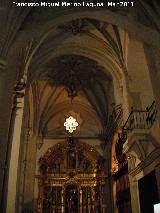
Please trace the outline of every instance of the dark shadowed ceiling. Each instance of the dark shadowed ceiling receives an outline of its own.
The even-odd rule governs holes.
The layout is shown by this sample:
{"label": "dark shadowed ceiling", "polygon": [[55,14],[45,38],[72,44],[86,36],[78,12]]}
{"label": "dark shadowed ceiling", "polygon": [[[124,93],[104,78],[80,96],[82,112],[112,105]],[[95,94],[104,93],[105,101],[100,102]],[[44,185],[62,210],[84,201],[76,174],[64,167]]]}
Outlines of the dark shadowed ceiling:
{"label": "dark shadowed ceiling", "polygon": [[38,120],[35,119],[35,128],[37,128],[38,134],[47,137],[56,137],[68,134],[67,133],[63,125],[65,118],[70,115],[74,116],[80,124],[76,132],[79,136],[98,137],[103,125],[107,122],[111,103],[113,103],[113,90],[112,79],[109,75],[105,74],[103,68],[97,64],[97,62],[83,56],[73,55],[63,55],[55,58],[51,61],[43,66],[43,70],[39,74],[39,79],[32,83],[33,96],[36,101],[34,107],[35,108],[34,112],[35,116]]}
{"label": "dark shadowed ceiling", "polygon": [[[30,126],[34,129],[34,133],[46,137],[53,137],[66,134],[63,124],[65,119],[69,114],[73,114],[81,124],[76,134],[96,137],[102,130],[114,129],[108,126],[109,120],[112,113],[113,103],[121,104],[121,98],[123,95],[123,88],[124,82],[128,77],[127,66],[127,48],[130,34],[147,43],[153,42],[156,46],[159,38],[156,34],[160,31],[159,18],[159,5],[158,0],[152,2],[141,0],[137,1],[134,7],[126,8],[103,8],[100,10],[96,8],[87,8],[84,10],[72,8],[54,8],[54,13],[52,8],[32,7],[17,7],[7,0],[0,1],[0,22],[1,26],[0,43],[0,69],[4,69],[7,59],[12,60],[14,64],[20,64],[19,67],[13,65],[13,77],[16,81],[24,75],[24,69],[26,74],[29,89],[30,121]],[[115,101],[115,93],[119,99]],[[141,26],[141,33],[138,32]]]}

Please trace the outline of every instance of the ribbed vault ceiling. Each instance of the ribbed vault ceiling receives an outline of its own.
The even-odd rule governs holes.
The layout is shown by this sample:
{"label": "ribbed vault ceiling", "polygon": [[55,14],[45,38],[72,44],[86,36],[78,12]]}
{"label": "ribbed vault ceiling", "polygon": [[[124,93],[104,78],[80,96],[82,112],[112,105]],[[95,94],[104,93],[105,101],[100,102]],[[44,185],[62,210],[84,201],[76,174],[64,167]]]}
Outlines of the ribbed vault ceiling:
{"label": "ribbed vault ceiling", "polygon": [[[121,73],[126,73],[123,50],[125,47],[122,41],[125,39],[125,32],[110,24],[89,19],[76,19],[65,23],[52,30],[44,40],[33,56],[30,66],[29,73],[29,79],[32,86],[34,107],[32,105],[34,119],[33,123],[35,133],[44,137],[58,137],[66,134],[63,124],[67,116],[74,115],[81,126],[76,133],[78,136],[85,137],[99,137],[104,127],[111,130],[116,128],[116,125],[112,126],[110,118],[113,108],[113,102],[115,102],[113,91],[113,78],[117,79],[121,82]],[[71,97],[73,90],[75,92],[73,100]],[[110,122],[110,128],[107,127]]]}
{"label": "ribbed vault ceiling", "polygon": [[[112,109],[111,105],[115,101],[114,94],[116,88],[117,96],[121,97],[122,93],[120,92],[128,75],[127,68],[127,52],[128,32],[132,35],[144,42],[157,45],[159,38],[160,26],[157,21],[159,16],[159,4],[157,0],[152,3],[150,1],[138,0],[133,8],[109,8],[95,9],[89,8],[83,9],[67,8],[63,9],[57,8],[52,8],[32,7],[17,7],[7,0],[2,0],[0,3],[1,8],[0,13],[0,22],[1,26],[0,35],[0,69],[4,69],[7,60],[13,61],[15,64],[19,64],[19,67],[13,66],[14,77],[16,81],[25,74],[27,77],[27,81],[29,89],[30,121],[30,126],[33,127],[35,134],[40,135],[52,135],[66,134],[62,126],[64,118],[71,112],[80,120],[82,129],[78,134],[98,135],[102,130],[113,132],[116,126],[111,117]],[[73,86],[77,93],[73,100],[69,97],[67,88],[69,88]],[[141,27],[141,33],[138,32]],[[108,126],[109,123],[114,125]],[[119,100],[118,104],[122,104]]]}
{"label": "ribbed vault ceiling", "polygon": [[69,87],[71,83],[74,83],[78,90],[79,89],[87,88],[91,86],[92,86],[98,82],[100,83],[103,80],[108,80],[112,78],[108,76],[107,76],[102,69],[95,61],[82,56],[74,55],[64,55],[66,56],[62,56],[54,58],[50,63],[46,64],[43,68],[44,71],[40,73],[39,79],[47,79],[50,83],[59,86],[64,86]]}
{"label": "ribbed vault ceiling", "polygon": [[[107,122],[112,102],[114,101],[113,96],[113,88],[111,76],[105,74],[103,68],[98,65],[95,61],[83,56],[73,55],[65,55],[55,58],[47,64],[44,65],[43,70],[39,75],[39,80],[34,81],[30,90],[30,103],[31,101],[31,93],[32,91],[34,106],[30,106],[34,109],[34,128],[38,135],[42,135],[45,137],[56,137],[66,134],[63,124],[67,116],[72,115],[77,119],[80,124],[79,130],[76,134],[83,136],[88,136],[97,137],[101,130],[103,125]],[[74,98],[70,97],[70,90],[76,90],[76,94]]]}

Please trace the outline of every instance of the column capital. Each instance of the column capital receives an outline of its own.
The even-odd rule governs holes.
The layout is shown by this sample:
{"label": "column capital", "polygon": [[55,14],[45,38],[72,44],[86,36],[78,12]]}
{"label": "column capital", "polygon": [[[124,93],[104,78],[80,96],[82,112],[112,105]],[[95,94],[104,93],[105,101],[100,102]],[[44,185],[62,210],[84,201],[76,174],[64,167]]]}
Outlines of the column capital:
{"label": "column capital", "polygon": [[135,169],[136,165],[136,156],[132,155],[133,154],[129,154],[127,155],[128,163],[128,168],[129,172],[133,171]]}

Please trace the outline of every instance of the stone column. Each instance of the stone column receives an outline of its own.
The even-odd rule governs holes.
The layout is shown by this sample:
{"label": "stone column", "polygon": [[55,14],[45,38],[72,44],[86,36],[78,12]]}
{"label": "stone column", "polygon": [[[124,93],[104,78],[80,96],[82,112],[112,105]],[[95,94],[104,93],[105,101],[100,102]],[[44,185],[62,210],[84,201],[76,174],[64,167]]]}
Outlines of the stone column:
{"label": "stone column", "polygon": [[130,185],[131,201],[132,213],[140,213],[140,209],[139,196],[138,184],[138,180],[136,180],[136,178],[131,176],[130,174],[129,177]]}
{"label": "stone column", "polygon": [[23,210],[25,211],[34,212],[34,203],[35,205],[34,194],[35,178],[36,160],[37,146],[36,141],[37,143],[37,138],[34,134],[29,140],[28,143],[28,147],[26,155],[26,165],[25,170],[24,187],[24,191],[23,198],[24,196],[23,203]]}
{"label": "stone column", "polygon": [[[4,186],[5,182],[4,178],[6,171],[7,173],[6,163],[7,143],[5,143],[4,138],[6,138],[6,136],[4,136],[4,132],[7,130],[8,126],[5,125],[4,118],[7,119],[7,115],[5,118],[4,113],[3,107],[4,103],[3,99],[5,95],[6,100],[7,98],[5,92],[7,91],[3,89],[5,88],[4,87],[6,79],[6,61],[5,61],[2,59],[0,59],[0,175],[0,207],[1,211],[3,211],[2,209],[3,203],[2,199],[4,198]],[[9,115],[9,112],[8,113]]]}
{"label": "stone column", "polygon": [[[23,92],[21,91],[17,97],[16,102],[17,100],[17,104],[13,110],[16,110],[15,119],[14,123],[12,139],[11,144],[12,144],[11,149],[10,161],[9,168],[8,184],[7,201],[6,213],[17,213],[16,208],[17,189],[18,185],[18,168],[19,162],[20,146],[21,138],[22,124],[24,108],[24,90]],[[21,98],[20,96],[21,93]]]}
{"label": "stone column", "polygon": [[132,213],[140,213],[140,207],[139,196],[138,181],[136,178],[131,175],[130,176],[130,172],[134,170],[135,169],[136,157],[133,155],[129,153],[125,156],[127,156],[128,162],[129,178],[130,186],[131,202]]}
{"label": "stone column", "polygon": [[116,202],[116,181],[113,180],[112,183],[113,197],[113,209],[114,213],[118,213],[118,210]]}
{"label": "stone column", "polygon": [[[128,139],[124,144],[123,147],[123,153],[125,153],[128,160],[128,168],[130,188],[131,199],[131,203],[132,213],[140,213],[140,207],[139,198],[138,181],[135,176],[132,176],[131,173],[136,167],[136,158],[137,160],[134,150],[134,144],[130,145],[131,141],[131,140]],[[131,148],[132,146],[132,150]]]}
{"label": "stone column", "polygon": [[159,56],[160,58],[159,46],[157,46],[157,47],[145,44],[144,47],[145,53],[147,60],[147,61],[149,68],[150,79],[151,81],[154,94],[154,96],[156,103],[156,109],[157,107],[159,125],[160,127],[160,92],[159,87],[160,75],[159,73],[160,67]]}
{"label": "stone column", "polygon": [[3,96],[3,89],[5,88],[3,88],[5,80],[6,74],[6,70],[5,69],[6,65],[6,61],[5,61],[1,59],[0,60],[0,101],[2,96]]}

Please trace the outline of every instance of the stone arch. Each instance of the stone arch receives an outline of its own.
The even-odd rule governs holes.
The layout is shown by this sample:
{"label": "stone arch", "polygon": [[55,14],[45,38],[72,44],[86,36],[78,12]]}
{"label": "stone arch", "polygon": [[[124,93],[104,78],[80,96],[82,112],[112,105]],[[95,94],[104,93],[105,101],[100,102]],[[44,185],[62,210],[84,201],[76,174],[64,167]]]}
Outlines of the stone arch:
{"label": "stone arch", "polygon": [[[86,56],[84,57],[90,58],[96,61],[108,71],[106,72],[110,71],[110,75],[112,76],[113,80],[114,90],[114,94],[117,100],[115,101],[118,102],[119,102],[121,97],[123,96],[123,100],[122,102],[124,111],[126,114],[127,115],[128,108],[127,87],[125,81],[126,81],[124,73],[123,75],[121,69],[113,63],[112,62],[109,58],[109,62],[108,60],[108,56],[104,53],[102,52],[101,54],[101,50],[100,48],[99,52],[96,52],[94,47],[92,47],[92,46],[88,48],[82,47],[81,46],[76,44],[76,49],[74,45],[66,46],[62,46],[59,50],[57,54],[56,51],[52,54],[52,57],[54,57],[58,55],[68,54],[73,53],[71,54]],[[122,86],[122,85],[124,85],[123,89]],[[112,66],[109,65],[113,64],[112,65]],[[32,64],[32,59],[31,62]],[[109,66],[109,70],[108,68]],[[116,69],[116,73],[115,71]]]}

